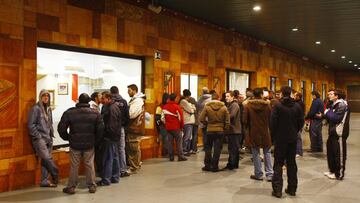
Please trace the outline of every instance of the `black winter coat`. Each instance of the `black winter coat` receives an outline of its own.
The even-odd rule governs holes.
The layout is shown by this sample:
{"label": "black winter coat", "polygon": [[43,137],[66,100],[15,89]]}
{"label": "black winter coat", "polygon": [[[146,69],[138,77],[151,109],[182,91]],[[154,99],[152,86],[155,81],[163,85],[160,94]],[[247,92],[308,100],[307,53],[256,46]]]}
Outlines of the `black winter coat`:
{"label": "black winter coat", "polygon": [[[104,123],[100,114],[97,110],[90,108],[89,104],[78,103],[76,106],[71,108],[64,112],[58,125],[58,131],[62,139],[68,140],[71,148],[78,150],[87,150],[93,148],[102,138],[103,133],[104,129]],[[68,134],[68,128],[70,128],[70,132]]]}
{"label": "black winter coat", "polygon": [[112,103],[108,105],[104,105],[101,114],[103,118],[105,126],[104,137],[106,139],[111,141],[116,142],[120,141],[121,131],[121,110],[120,110],[118,102],[112,102]]}
{"label": "black winter coat", "polygon": [[304,120],[303,113],[300,106],[296,103],[289,97],[283,97],[274,107],[271,114],[270,125],[270,129],[273,136],[274,141],[275,145],[280,144],[284,144],[296,142],[297,134],[304,124]]}

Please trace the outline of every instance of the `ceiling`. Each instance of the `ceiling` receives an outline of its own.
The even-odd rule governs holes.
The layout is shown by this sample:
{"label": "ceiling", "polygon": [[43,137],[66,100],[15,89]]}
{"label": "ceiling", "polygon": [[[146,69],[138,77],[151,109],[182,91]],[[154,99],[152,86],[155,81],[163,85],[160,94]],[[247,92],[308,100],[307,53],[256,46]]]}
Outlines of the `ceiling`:
{"label": "ceiling", "polygon": [[[356,70],[360,65],[360,0],[261,0],[257,1],[251,0],[193,0],[189,1],[179,0],[158,0],[157,3],[162,6],[206,21],[235,31],[286,49],[314,60],[334,69],[351,69]],[[252,9],[256,5],[261,5],[261,10],[257,12]],[[315,44],[316,41],[321,41],[320,45]],[[298,31],[292,31],[293,28],[298,28]],[[336,52],[330,52],[333,48]],[[347,58],[340,58],[344,56]]]}

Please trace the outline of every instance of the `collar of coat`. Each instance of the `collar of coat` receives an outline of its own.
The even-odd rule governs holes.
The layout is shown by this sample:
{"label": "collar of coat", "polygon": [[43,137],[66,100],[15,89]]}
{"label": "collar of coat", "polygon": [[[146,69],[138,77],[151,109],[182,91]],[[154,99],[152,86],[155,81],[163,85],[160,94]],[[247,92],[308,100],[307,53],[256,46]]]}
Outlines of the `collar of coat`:
{"label": "collar of coat", "polygon": [[252,100],[248,100],[247,103],[250,104],[267,104],[265,105],[270,104],[270,101],[269,100],[257,99],[250,99]]}

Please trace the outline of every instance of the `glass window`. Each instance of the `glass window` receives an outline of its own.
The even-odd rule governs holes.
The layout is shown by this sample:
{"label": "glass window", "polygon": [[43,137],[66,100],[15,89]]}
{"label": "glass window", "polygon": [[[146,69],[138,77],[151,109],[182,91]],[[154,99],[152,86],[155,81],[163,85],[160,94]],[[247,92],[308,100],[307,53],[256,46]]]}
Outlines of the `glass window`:
{"label": "glass window", "polygon": [[128,101],[130,99],[127,92],[127,86],[131,84],[136,84],[141,92],[142,59],[134,59],[95,54],[37,47],[37,52],[37,97],[42,89],[46,89],[50,91],[51,95],[51,106],[53,110],[53,124],[55,137],[54,140],[54,146],[68,144],[60,138],[56,129],[63,113],[70,107],[74,107],[77,101],[78,97],[81,93],[86,93],[90,96],[94,91],[101,92],[110,89],[111,86],[117,86],[122,97]]}
{"label": "glass window", "polygon": [[326,84],[322,84],[322,98],[324,101],[327,97],[327,85]]}
{"label": "glass window", "polygon": [[184,89],[189,89],[191,93],[191,97],[195,98],[197,101],[198,91],[198,75],[183,73],[181,75],[181,85],[180,83],[181,89],[181,94]]}
{"label": "glass window", "polygon": [[228,81],[228,90],[240,90],[238,91],[242,94],[246,94],[246,90],[249,86],[249,73],[233,71],[227,71]]}
{"label": "glass window", "polygon": [[293,88],[293,80],[292,79],[288,79],[288,86],[292,88]]}
{"label": "glass window", "polygon": [[276,82],[277,78],[275,77],[270,77],[270,90],[274,92],[276,91]]}
{"label": "glass window", "polygon": [[312,82],[311,85],[311,91],[315,91],[316,88],[315,83],[316,82]]}

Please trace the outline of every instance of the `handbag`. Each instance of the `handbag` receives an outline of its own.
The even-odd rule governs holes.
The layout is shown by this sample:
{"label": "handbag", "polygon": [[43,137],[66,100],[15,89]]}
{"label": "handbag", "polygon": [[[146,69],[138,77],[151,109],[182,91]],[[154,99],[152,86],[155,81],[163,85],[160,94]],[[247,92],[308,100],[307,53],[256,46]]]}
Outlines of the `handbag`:
{"label": "handbag", "polygon": [[340,123],[336,124],[336,132],[339,137],[342,137],[344,126],[346,117],[348,112],[346,111],[342,120]]}

